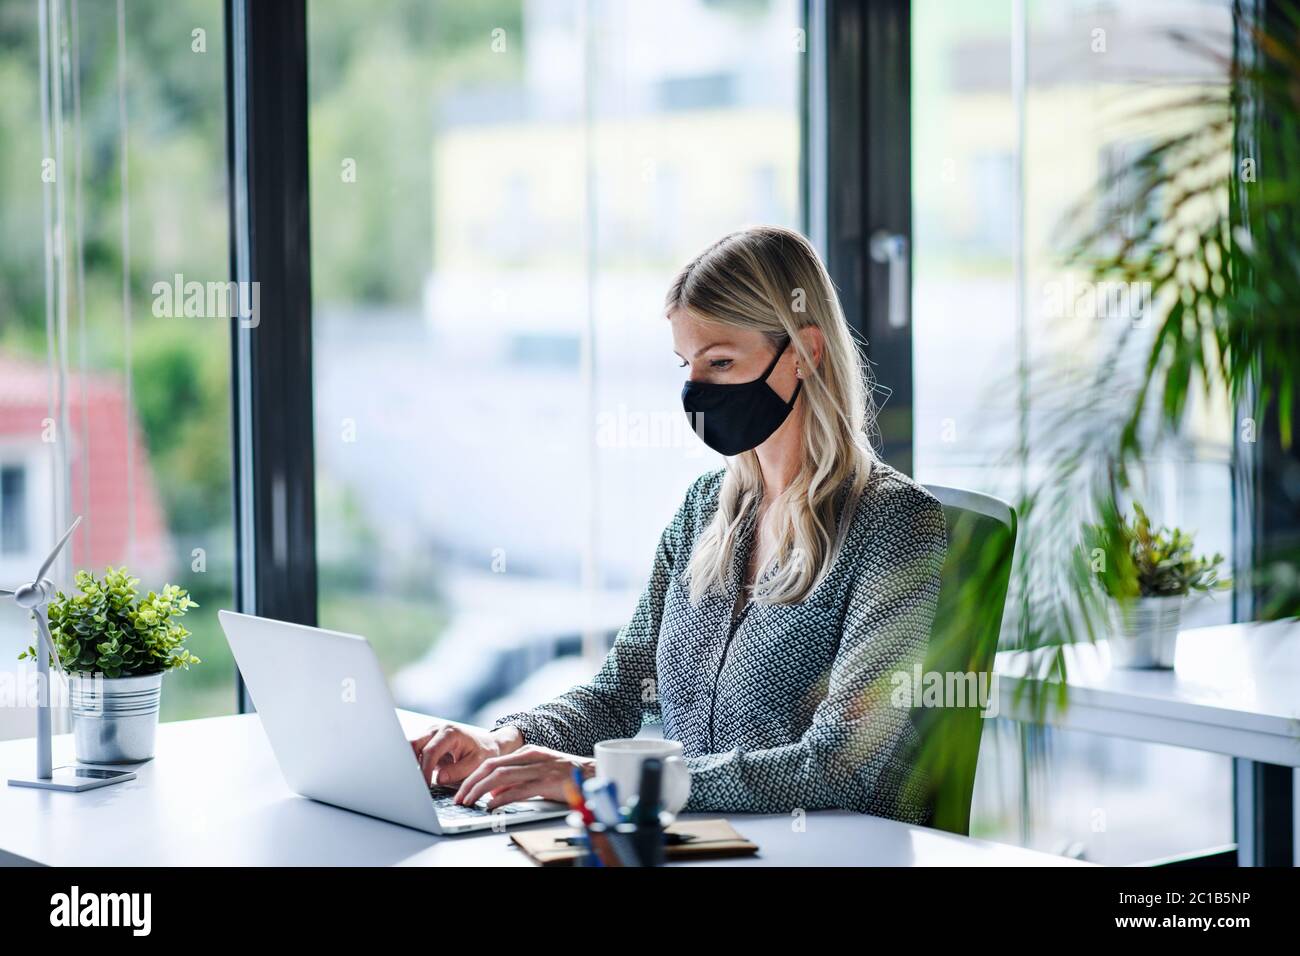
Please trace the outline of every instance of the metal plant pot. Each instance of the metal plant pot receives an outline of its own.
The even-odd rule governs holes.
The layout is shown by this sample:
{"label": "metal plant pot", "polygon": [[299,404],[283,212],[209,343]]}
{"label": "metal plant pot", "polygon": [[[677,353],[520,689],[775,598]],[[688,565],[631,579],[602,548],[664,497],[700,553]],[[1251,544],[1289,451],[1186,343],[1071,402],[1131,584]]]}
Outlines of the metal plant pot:
{"label": "metal plant pot", "polygon": [[1185,595],[1161,597],[1143,597],[1114,604],[1114,627],[1110,643],[1112,662],[1117,667],[1139,669],[1171,669],[1174,665],[1176,643]]}
{"label": "metal plant pot", "polygon": [[153,758],[163,673],[116,678],[72,674],[69,681],[69,698],[76,757],[79,762],[93,764],[119,764],[145,761]]}

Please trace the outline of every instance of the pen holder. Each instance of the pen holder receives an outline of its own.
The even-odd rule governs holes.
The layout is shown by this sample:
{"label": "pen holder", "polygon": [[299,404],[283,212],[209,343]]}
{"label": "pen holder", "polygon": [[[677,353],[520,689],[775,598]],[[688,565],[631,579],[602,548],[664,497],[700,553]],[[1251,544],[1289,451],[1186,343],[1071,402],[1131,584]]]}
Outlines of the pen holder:
{"label": "pen holder", "polygon": [[611,825],[594,822],[586,826],[586,832],[592,849],[606,866],[662,866],[664,861],[663,832],[656,826],[641,826],[627,822]]}
{"label": "pen holder", "polygon": [[595,867],[603,865],[592,846],[590,837],[583,822],[581,814],[572,810],[564,819],[574,833],[565,841],[581,850],[574,865],[582,867]]}
{"label": "pen holder", "polygon": [[565,821],[573,828],[575,836],[569,839],[584,851],[576,863],[580,866],[661,866],[664,859],[664,834],[660,827],[641,827],[627,822],[611,825],[594,822],[585,826],[579,813],[570,813]]}

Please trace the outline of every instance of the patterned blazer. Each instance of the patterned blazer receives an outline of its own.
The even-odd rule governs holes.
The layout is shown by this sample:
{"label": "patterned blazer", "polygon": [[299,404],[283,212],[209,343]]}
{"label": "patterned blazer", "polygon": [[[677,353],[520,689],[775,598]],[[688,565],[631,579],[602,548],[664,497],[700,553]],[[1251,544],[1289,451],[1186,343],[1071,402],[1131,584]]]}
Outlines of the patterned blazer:
{"label": "patterned blazer", "polygon": [[837,540],[830,568],[801,602],[786,605],[749,602],[735,612],[754,541],[756,517],[752,510],[742,519],[726,593],[711,594],[692,607],[685,571],[695,541],[716,510],[724,469],[697,478],[659,542],[650,577],[630,621],[621,629],[597,676],[550,702],[497,721],[518,727],[526,743],[586,756],[600,740],[635,736],[645,722],[662,720],[664,736],[682,742],[693,788],[686,811],[765,812],[843,808],[916,823],[928,822],[923,782],[912,770],[918,740],[909,706],[891,703],[892,690],[925,658],[947,543],[942,505],[917,484],[883,463],[875,463],[863,493],[848,501],[847,486],[839,492]]}

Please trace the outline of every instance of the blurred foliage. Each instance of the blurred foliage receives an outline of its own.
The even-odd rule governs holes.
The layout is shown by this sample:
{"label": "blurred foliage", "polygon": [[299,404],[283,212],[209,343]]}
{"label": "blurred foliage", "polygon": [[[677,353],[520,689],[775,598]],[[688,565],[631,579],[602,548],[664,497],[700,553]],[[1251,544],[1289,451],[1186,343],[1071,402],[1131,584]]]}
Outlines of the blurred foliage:
{"label": "blurred foliage", "polygon": [[223,348],[200,348],[187,328],[171,320],[151,320],[135,341],[133,391],[136,411],[148,442],[173,536],[188,539],[217,528],[228,529],[232,523],[229,406],[230,402],[229,359]]}
{"label": "blurred foliage", "polygon": [[521,0],[494,0],[469,4],[454,0],[426,3],[397,3],[378,17],[374,6],[312,5],[309,10],[311,130],[310,160],[313,206],[331,209],[329,222],[348,221],[348,230],[329,228],[318,219],[312,233],[314,291],[318,302],[375,305],[420,302],[423,281],[432,268],[433,145],[445,100],[460,85],[509,90],[518,86],[522,58],[492,53],[492,30],[503,30],[508,50],[523,42]]}
{"label": "blurred foliage", "polygon": [[[126,110],[128,114],[131,245],[130,279],[134,318],[131,359],[134,400],[173,535],[229,534],[231,524],[228,326],[219,320],[151,316],[152,285],[179,273],[202,282],[228,277],[228,252],[223,4],[216,0],[127,6]],[[318,301],[383,303],[416,301],[430,267],[431,142],[441,101],[459,83],[513,82],[522,58],[495,56],[489,46],[493,29],[503,29],[509,44],[524,42],[521,0],[438,0],[387,6],[310,3],[311,187],[318,201],[341,207],[353,229],[316,231],[311,239]],[[64,75],[65,186],[71,207],[76,155],[80,146],[86,334],[80,335],[75,288],[69,308],[71,368],[123,374],[127,360],[122,319],[121,169],[115,4],[82,4],[78,8],[76,57]],[[36,4],[0,4],[0,143],[0,241],[0,350],[43,361],[48,349],[42,232],[44,196]],[[339,170],[345,157],[356,162],[357,182],[343,183]],[[72,70],[79,76],[80,125],[73,122]],[[204,30],[206,51],[195,51],[193,30]],[[392,220],[394,205],[419,212]]]}
{"label": "blurred foliage", "polygon": [[[176,274],[223,279],[227,270],[223,23],[220,3],[191,1],[127,7],[127,92],[131,243],[130,280],[134,322],[131,358],[134,405],[172,532],[230,534],[230,476],[228,331],[223,323],[207,319],[158,319],[151,315],[151,284]],[[127,360],[122,314],[121,151],[118,103],[116,10],[114,4],[79,4],[74,62],[69,21],[68,67],[63,76],[64,164],[56,173],[64,186],[69,231],[74,230],[79,192],[84,254],[84,295],[78,303],[75,261],[69,267],[68,342],[71,402],[77,402],[76,377],[81,370],[123,376]],[[44,195],[36,4],[7,4],[0,8],[0,75],[7,93],[0,111],[0,233],[5,250],[0,259],[0,349],[44,362],[48,349],[42,231]],[[206,53],[192,50],[192,30],[206,30]],[[75,257],[75,236],[69,235],[69,252]],[[74,100],[73,70],[81,83]]]}

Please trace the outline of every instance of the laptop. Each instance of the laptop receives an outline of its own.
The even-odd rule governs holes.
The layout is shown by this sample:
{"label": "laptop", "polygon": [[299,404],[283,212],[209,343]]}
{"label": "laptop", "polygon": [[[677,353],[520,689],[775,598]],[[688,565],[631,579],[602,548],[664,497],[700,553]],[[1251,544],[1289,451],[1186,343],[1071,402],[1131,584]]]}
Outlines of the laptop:
{"label": "laptop", "polygon": [[454,788],[429,786],[399,721],[393,699],[373,649],[363,637],[220,610],[218,617],[287,783],[298,794],[331,805],[436,834],[455,834],[491,829],[564,816],[569,810],[564,804],[538,799],[523,800],[488,812],[485,797],[475,807],[453,804]]}

